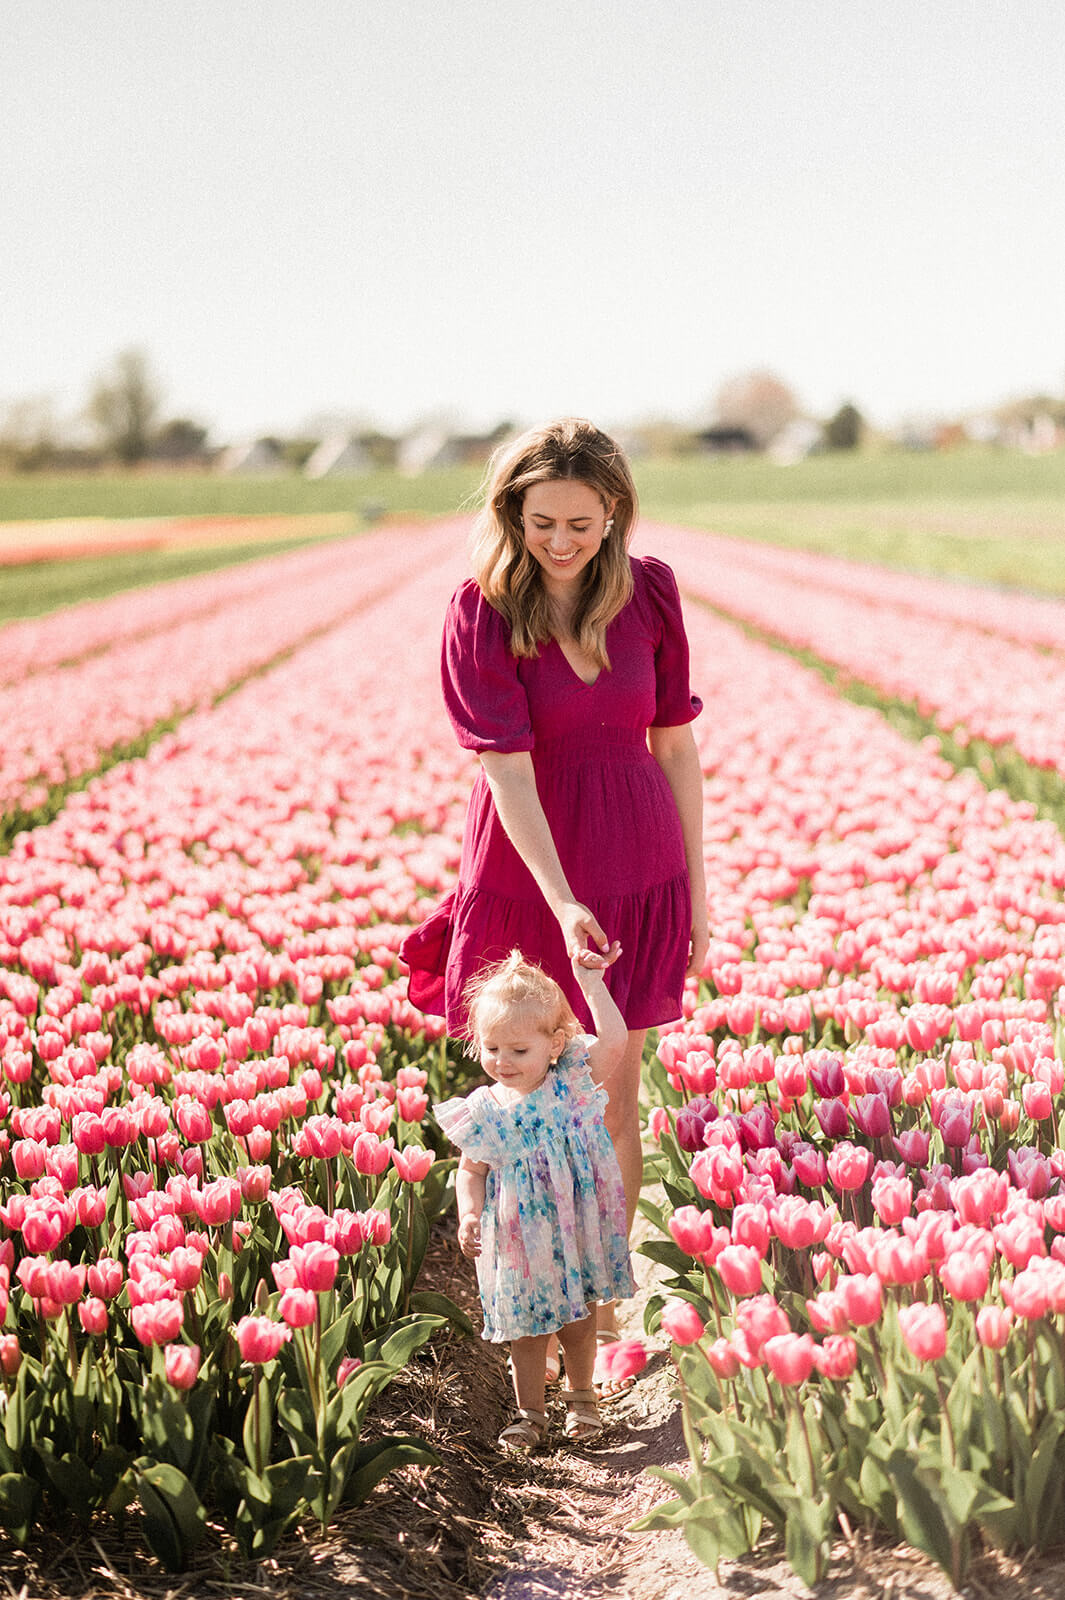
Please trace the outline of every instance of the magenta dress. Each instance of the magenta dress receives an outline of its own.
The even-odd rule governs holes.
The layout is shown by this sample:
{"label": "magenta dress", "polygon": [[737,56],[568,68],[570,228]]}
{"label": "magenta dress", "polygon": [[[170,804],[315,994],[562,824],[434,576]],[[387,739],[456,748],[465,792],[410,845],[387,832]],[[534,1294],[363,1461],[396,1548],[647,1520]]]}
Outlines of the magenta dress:
{"label": "magenta dress", "polygon": [[[702,708],[689,686],[688,649],[676,580],[664,562],[631,557],[634,595],[606,631],[610,666],[589,686],[576,675],[555,639],[542,646],[536,659],[516,659],[510,652],[508,627],[471,578],[458,587],[448,607],[443,636],[442,671],[446,707],[460,745],[477,752],[531,752],[539,795],[566,877],[577,900],[589,906],[609,938],[621,940],[623,954],[606,972],[606,982],[630,1030],[646,1028],[679,1017],[691,928],[690,889],[680,820],[669,783],[647,747],[648,728],[690,723]],[[518,948],[559,983],[585,1028],[592,1022],[568,960],[558,923],[500,823],[483,771],[476,779],[467,814],[458,883],[426,921],[408,935],[399,952],[410,968],[410,1001],[421,1011],[444,1015],[453,1036],[465,1032],[464,986],[482,967]]]}

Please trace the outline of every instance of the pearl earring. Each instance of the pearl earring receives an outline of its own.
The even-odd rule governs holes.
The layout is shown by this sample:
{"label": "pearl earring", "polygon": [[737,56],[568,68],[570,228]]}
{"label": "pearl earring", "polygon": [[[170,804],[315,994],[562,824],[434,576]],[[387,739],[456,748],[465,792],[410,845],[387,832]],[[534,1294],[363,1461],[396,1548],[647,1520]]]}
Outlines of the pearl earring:
{"label": "pearl earring", "polygon": [[613,518],[611,517],[606,520],[604,528],[604,533],[603,538],[608,537],[613,528],[614,524]]}

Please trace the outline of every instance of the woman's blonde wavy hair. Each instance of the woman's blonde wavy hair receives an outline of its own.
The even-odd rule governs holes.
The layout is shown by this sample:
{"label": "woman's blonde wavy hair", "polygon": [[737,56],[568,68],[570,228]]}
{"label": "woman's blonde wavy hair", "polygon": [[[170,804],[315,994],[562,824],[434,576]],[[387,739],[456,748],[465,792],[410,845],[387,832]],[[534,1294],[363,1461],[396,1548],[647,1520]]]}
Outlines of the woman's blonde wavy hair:
{"label": "woman's blonde wavy hair", "polygon": [[468,1008],[467,1032],[469,1053],[476,1056],[479,1039],[490,1018],[510,1017],[527,1021],[549,1033],[561,1027],[569,1041],[581,1031],[580,1024],[560,986],[538,966],[527,961],[519,949],[514,949],[505,960],[482,969],[466,985],[463,996]]}
{"label": "woman's blonde wavy hair", "polygon": [[475,525],[472,552],[473,574],[487,600],[510,626],[510,649],[519,658],[535,657],[553,634],[550,608],[539,565],[526,549],[522,525],[524,492],[539,482],[570,480],[592,487],[606,507],[613,503],[613,528],[588,567],[573,622],[573,634],[583,650],[605,669],[610,666],[605,640],[607,627],[629,601],[633,587],[628,548],[638,511],[637,493],[626,458],[618,445],[607,435],[582,418],[562,418],[530,431],[497,449],[490,461],[481,493],[484,506]]}

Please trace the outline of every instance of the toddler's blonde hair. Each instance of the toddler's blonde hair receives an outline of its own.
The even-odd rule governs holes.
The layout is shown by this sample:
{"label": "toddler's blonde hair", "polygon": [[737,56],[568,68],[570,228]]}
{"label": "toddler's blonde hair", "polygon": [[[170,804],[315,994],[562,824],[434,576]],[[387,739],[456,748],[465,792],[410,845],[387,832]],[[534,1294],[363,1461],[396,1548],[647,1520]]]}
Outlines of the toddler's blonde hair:
{"label": "toddler's blonde hair", "polygon": [[469,1053],[476,1055],[480,1036],[489,1017],[516,1016],[540,1027],[549,1035],[561,1027],[568,1041],[581,1032],[581,1026],[569,1002],[559,985],[537,965],[526,960],[519,949],[514,949],[506,959],[481,970],[465,985],[464,998],[468,1009],[467,1032]]}

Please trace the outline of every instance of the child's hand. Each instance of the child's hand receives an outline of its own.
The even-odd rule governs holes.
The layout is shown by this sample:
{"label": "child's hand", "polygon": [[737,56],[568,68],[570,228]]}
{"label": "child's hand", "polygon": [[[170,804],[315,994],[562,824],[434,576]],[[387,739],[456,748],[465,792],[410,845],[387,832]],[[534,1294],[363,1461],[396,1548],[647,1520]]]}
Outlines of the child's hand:
{"label": "child's hand", "polygon": [[458,1242],[463,1255],[470,1259],[476,1259],[481,1254],[481,1241],[480,1216],[472,1213],[464,1217],[460,1223],[458,1230]]}
{"label": "child's hand", "polygon": [[620,942],[615,940],[604,953],[588,948],[577,951],[572,958],[575,975],[580,978],[582,969],[601,972],[616,961],[622,952]]}

